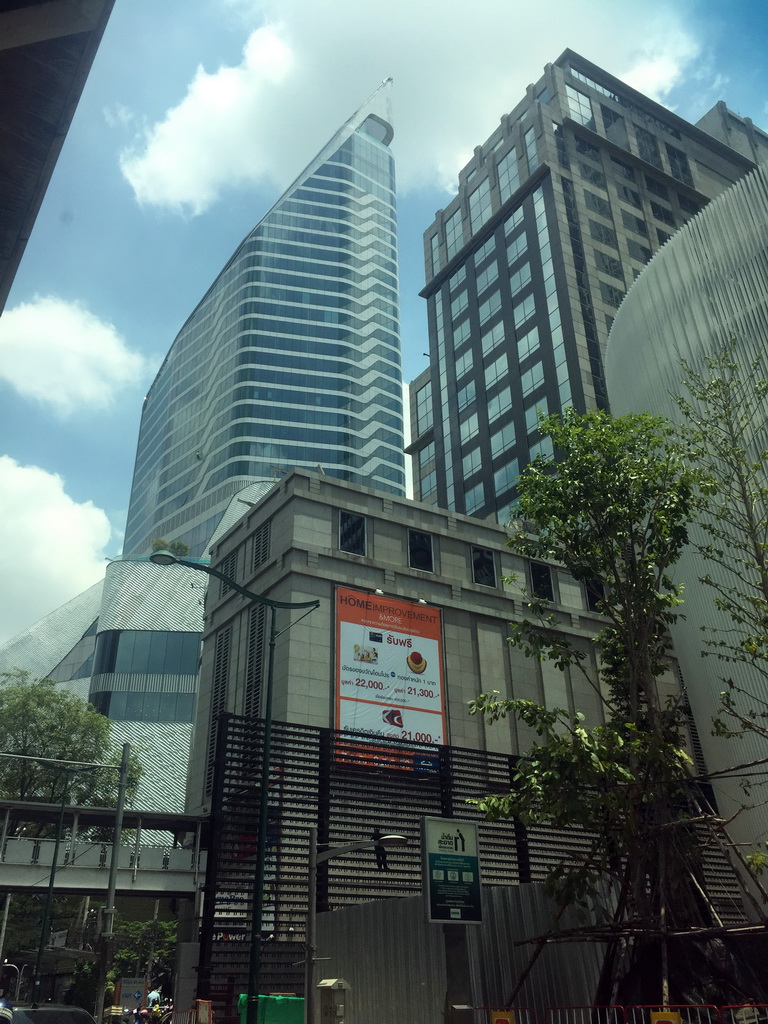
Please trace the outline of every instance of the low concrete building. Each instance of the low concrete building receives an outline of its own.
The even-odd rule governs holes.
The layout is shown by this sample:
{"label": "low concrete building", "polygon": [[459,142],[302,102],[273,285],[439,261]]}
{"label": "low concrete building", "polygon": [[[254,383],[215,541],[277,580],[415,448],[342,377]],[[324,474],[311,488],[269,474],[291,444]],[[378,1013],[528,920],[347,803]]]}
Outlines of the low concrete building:
{"label": "low concrete building", "polygon": [[[534,888],[554,865],[582,859],[590,846],[586,833],[512,821],[486,822],[471,800],[509,788],[515,755],[527,752],[536,739],[512,717],[490,727],[466,706],[479,692],[492,692],[583,712],[591,725],[604,719],[594,637],[603,624],[580,584],[559,568],[519,558],[507,547],[505,527],[298,469],[280,481],[212,545],[210,568],[251,592],[277,602],[319,602],[313,610],[277,608],[266,874],[262,923],[264,984],[268,991],[300,992],[307,900],[308,832],[313,825],[324,848],[394,831],[408,840],[403,849],[393,849],[382,872],[370,852],[334,860],[317,874],[318,912],[376,903],[344,921],[334,913],[320,942],[342,977],[353,970],[346,955],[355,942],[337,940],[350,920],[360,921],[361,936],[373,921],[384,921],[398,898],[416,895],[421,887],[420,827],[424,817],[477,822],[480,877],[489,908],[539,898]],[[190,763],[189,812],[211,813],[211,849],[201,941],[199,989],[224,1015],[247,978],[249,950],[248,915],[259,813],[271,612],[214,577],[207,591],[198,704]],[[511,623],[527,613],[526,591],[550,598],[554,624],[585,656],[581,671],[561,672],[550,662],[538,663],[507,642]],[[567,950],[553,959],[526,997],[544,999],[547,971],[579,980],[570,997],[583,1000],[597,969],[579,953]],[[496,974],[448,996],[456,1003],[504,999],[520,963],[511,957]],[[717,907],[737,906],[735,881],[723,856],[713,852],[704,868]],[[460,955],[477,963],[484,943],[511,944],[517,936],[507,925],[504,909],[489,909],[489,924]],[[355,1006],[365,1016],[379,983],[358,964],[353,982],[362,1000]],[[412,1019],[430,1019],[442,973]],[[679,688],[673,659],[659,685],[663,697]],[[430,951],[450,974],[448,948],[432,934]],[[398,953],[382,949],[382,963],[395,970]],[[413,917],[408,934],[422,934]]]}
{"label": "low concrete building", "polygon": [[[375,707],[393,706],[402,712],[404,738],[513,755],[528,749],[534,737],[512,718],[488,727],[480,716],[469,716],[467,702],[485,690],[583,712],[592,723],[602,720],[601,694],[580,672],[559,671],[551,662],[537,663],[507,642],[510,621],[525,614],[524,590],[551,598],[558,627],[585,653],[587,674],[597,680],[593,637],[601,625],[601,617],[591,610],[584,588],[563,570],[519,558],[506,547],[507,529],[496,524],[299,470],[288,475],[221,537],[211,550],[211,565],[245,587],[279,601],[320,601],[320,606],[281,637],[275,646],[274,719],[307,726],[377,732],[370,715],[352,715],[345,702],[360,697],[344,690],[353,655],[344,650],[346,621],[359,619],[362,659],[368,635],[378,636],[369,647],[377,662],[371,679],[371,663],[357,662],[366,700]],[[264,611],[214,579],[207,596],[199,696],[190,768],[188,809],[203,810],[210,802],[216,716],[222,712],[261,716],[268,633]],[[442,672],[387,669],[391,646],[410,641],[413,647],[437,643]],[[379,624],[393,601],[411,624],[366,630],[358,609],[348,614],[341,603],[350,597],[358,606],[367,596],[379,610]],[[411,677],[412,689],[431,693],[427,698],[375,689],[388,671]],[[439,619],[435,642],[418,613],[425,607]],[[664,687],[678,686],[672,663]],[[407,718],[433,725],[408,729]],[[277,628],[289,626],[288,612],[282,611]],[[383,733],[392,737],[398,725]]]}

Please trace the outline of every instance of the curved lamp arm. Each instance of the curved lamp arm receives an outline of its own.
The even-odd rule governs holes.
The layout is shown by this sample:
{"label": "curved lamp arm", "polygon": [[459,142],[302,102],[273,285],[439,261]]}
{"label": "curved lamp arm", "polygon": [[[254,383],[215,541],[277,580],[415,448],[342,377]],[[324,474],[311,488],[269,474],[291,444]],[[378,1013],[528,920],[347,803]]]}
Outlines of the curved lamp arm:
{"label": "curved lamp arm", "polygon": [[317,600],[306,602],[287,602],[275,600],[249,590],[241,586],[224,574],[210,566],[177,557],[167,550],[160,550],[152,554],[149,559],[153,564],[165,566],[173,564],[177,564],[194,569],[215,577],[225,583],[232,589],[254,602],[259,603],[274,609],[314,609],[319,607],[321,601]]}
{"label": "curved lamp arm", "polygon": [[338,856],[359,850],[372,849],[378,845],[386,847],[403,846],[407,845],[407,838],[398,834],[385,834],[376,839],[361,841],[333,847],[316,855],[316,861],[318,865]]}

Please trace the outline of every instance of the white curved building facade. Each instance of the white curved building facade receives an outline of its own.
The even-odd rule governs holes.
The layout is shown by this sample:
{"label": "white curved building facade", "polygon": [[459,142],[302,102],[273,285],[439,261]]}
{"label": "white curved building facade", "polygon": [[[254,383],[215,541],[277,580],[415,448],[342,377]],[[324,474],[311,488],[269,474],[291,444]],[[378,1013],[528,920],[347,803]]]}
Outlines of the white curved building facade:
{"label": "white curved building facade", "polygon": [[[667,242],[641,274],[618,311],[607,346],[606,374],[611,410],[616,415],[644,411],[679,418],[671,395],[683,392],[681,358],[699,372],[706,372],[705,360],[735,338],[734,358],[747,380],[755,360],[759,365],[759,376],[768,379],[768,169],[761,167],[717,198]],[[753,734],[732,741],[711,736],[711,723],[726,677],[761,699],[765,699],[766,681],[748,667],[701,656],[704,638],[701,627],[728,627],[728,618],[714,607],[714,590],[697,582],[706,573],[714,577],[725,572],[690,548],[678,563],[677,578],[686,585],[683,619],[673,629],[673,638],[710,772],[768,757],[768,740]],[[755,774],[749,799],[753,808],[741,814],[730,828],[735,840],[749,844],[768,841],[768,805],[763,774]],[[728,818],[746,801],[738,779],[715,781],[715,791],[721,812]],[[754,425],[753,445],[765,449],[768,401]]]}

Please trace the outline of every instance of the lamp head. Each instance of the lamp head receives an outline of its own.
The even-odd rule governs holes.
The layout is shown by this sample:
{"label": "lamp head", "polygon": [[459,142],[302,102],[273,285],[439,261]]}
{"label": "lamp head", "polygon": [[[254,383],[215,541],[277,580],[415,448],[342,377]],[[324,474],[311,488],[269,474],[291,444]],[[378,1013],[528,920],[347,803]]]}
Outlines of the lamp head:
{"label": "lamp head", "polygon": [[378,837],[376,841],[377,844],[387,847],[405,846],[408,842],[407,838],[398,834],[388,834]]}
{"label": "lamp head", "polygon": [[153,552],[149,557],[149,560],[156,565],[167,566],[178,562],[178,558],[168,550],[161,550]]}

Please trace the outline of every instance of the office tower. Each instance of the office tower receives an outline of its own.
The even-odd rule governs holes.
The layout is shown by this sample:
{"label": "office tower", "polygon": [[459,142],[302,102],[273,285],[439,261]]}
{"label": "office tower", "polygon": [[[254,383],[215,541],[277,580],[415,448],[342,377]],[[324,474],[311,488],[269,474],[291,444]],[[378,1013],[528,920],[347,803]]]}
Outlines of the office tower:
{"label": "office tower", "polygon": [[[725,192],[678,234],[641,275],[619,311],[609,339],[606,356],[606,379],[614,413],[646,411],[679,419],[679,411],[672,396],[687,393],[681,382],[686,376],[681,359],[706,379],[719,375],[709,370],[706,359],[718,356],[726,347],[741,379],[768,378],[768,243],[765,226],[768,221],[768,168],[763,166]],[[686,547],[674,570],[677,579],[685,585],[683,613],[670,629],[685,680],[689,680],[689,694],[708,768],[714,774],[750,762],[754,767],[711,779],[722,817],[734,818],[730,831],[736,842],[749,844],[768,835],[768,808],[757,777],[748,774],[760,771],[768,750],[759,712],[764,710],[765,677],[746,654],[743,660],[726,663],[714,656],[702,659],[707,639],[739,643],[738,627],[714,600],[734,586],[739,593],[752,594],[759,608],[761,597],[758,575],[735,554],[732,570],[726,562],[705,559],[694,545]],[[745,715],[757,708],[756,731],[732,738],[713,736],[709,724],[717,711],[725,681],[730,679],[735,706]],[[746,447],[748,459],[762,460],[768,429],[768,403],[755,389],[753,416],[735,445]],[[740,531],[731,524],[763,518],[764,500],[754,492],[750,509],[738,502],[721,526],[732,534],[735,543],[715,545],[736,552]],[[713,542],[699,525],[690,528],[694,542],[703,546]],[[705,575],[721,590],[696,584]],[[751,794],[745,795],[743,783],[751,782]],[[745,804],[752,809],[738,813]]]}
{"label": "office tower", "polygon": [[[458,511],[506,521],[520,470],[540,452],[550,453],[549,441],[537,431],[539,416],[573,405],[579,410],[607,407],[602,355],[614,315],[628,287],[654,252],[709,200],[754,167],[753,160],[647,98],[568,49],[545,72],[460,173],[458,194],[424,233],[431,367],[412,385],[411,410],[416,498]],[[751,137],[742,120],[722,110],[708,121],[724,136],[731,128],[745,150]]]}
{"label": "office tower", "polygon": [[124,548],[127,555],[147,555],[155,537],[184,540],[194,556],[203,553],[232,494],[256,480],[270,481],[295,467],[319,468],[326,474],[403,495],[404,475],[394,165],[389,146],[393,134],[388,113],[389,79],[329,142],[241,244],[178,334],[144,402]]}

